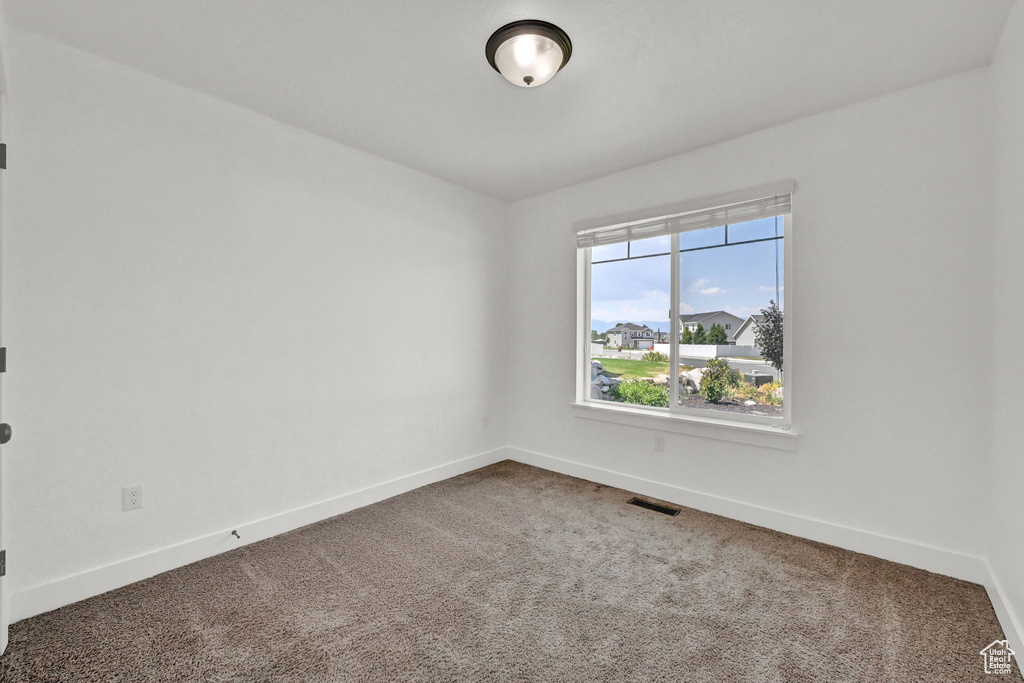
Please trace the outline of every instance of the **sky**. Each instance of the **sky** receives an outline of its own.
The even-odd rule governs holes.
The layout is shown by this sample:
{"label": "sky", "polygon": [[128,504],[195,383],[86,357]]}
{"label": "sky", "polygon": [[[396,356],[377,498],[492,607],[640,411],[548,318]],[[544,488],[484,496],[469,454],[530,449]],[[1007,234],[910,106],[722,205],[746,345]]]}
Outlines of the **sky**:
{"label": "sky", "polygon": [[[744,318],[768,306],[770,300],[776,300],[782,307],[783,248],[781,239],[680,253],[680,314],[724,310]],[[604,259],[625,258],[627,250],[626,243],[593,248],[591,319],[615,324],[621,322],[668,321],[670,302],[670,238],[666,236],[629,243],[630,256],[663,253],[667,255],[608,263],[598,263]],[[782,235],[782,219],[771,218],[729,226],[729,241],[733,242],[774,236],[778,219],[778,234]],[[724,226],[680,234],[681,249],[724,244]],[[776,289],[776,251],[778,255],[779,292]]]}

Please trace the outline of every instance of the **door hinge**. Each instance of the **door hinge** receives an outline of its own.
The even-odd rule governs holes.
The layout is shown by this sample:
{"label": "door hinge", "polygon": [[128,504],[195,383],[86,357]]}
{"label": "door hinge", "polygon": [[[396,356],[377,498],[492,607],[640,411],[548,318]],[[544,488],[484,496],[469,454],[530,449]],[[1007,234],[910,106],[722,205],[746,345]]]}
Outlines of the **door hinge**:
{"label": "door hinge", "polygon": [[6,372],[6,347],[0,347],[0,373]]}
{"label": "door hinge", "polygon": [[6,550],[0,550],[0,577],[6,576]]}
{"label": "door hinge", "polygon": [[7,148],[6,143],[0,143],[0,169],[7,169]]}

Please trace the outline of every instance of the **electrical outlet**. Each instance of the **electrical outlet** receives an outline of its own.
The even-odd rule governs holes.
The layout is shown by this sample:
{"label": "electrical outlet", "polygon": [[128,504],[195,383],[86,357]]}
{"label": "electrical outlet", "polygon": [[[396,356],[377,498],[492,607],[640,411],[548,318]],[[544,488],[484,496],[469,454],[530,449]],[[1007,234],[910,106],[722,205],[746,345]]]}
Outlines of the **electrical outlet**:
{"label": "electrical outlet", "polygon": [[665,436],[660,434],[655,436],[655,441],[654,450],[662,453],[665,449]]}
{"label": "electrical outlet", "polygon": [[484,416],[482,419],[482,428],[484,429],[488,429],[489,425],[489,416]]}
{"label": "electrical outlet", "polygon": [[124,487],[122,490],[122,511],[128,511],[138,509],[143,507],[143,485],[139,485],[131,487]]}

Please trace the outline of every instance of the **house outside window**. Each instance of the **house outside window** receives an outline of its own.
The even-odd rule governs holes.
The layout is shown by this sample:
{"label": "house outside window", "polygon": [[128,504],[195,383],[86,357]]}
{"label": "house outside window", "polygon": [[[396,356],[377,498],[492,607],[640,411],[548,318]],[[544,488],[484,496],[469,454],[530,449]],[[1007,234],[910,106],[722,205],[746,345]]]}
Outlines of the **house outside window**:
{"label": "house outside window", "polygon": [[[788,298],[785,286],[787,260],[786,239],[791,231],[791,192],[778,193],[678,212],[654,213],[650,218],[577,229],[581,292],[579,317],[589,345],[579,355],[577,402],[614,410],[645,411],[684,419],[711,417],[723,421],[789,426],[792,400],[785,385],[790,337],[782,332]],[[642,338],[656,340],[643,345],[654,353],[642,356],[591,349],[588,330],[607,328],[609,318]],[[668,330],[666,344],[655,337],[653,328]],[[747,323],[762,320],[767,312],[771,325]],[[752,343],[755,339],[769,343],[765,350]],[[742,332],[749,343],[741,345],[735,339]]]}

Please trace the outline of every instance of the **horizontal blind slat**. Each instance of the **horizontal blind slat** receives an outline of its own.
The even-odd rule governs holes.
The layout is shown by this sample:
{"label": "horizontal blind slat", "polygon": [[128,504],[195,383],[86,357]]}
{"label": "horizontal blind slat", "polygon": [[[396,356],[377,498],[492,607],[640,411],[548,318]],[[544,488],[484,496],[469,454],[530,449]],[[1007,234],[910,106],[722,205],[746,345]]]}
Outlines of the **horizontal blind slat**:
{"label": "horizontal blind slat", "polygon": [[577,232],[577,247],[582,248],[600,246],[638,240],[730,224],[746,222],[791,213],[791,194],[787,193],[712,208],[627,223],[581,230]]}

